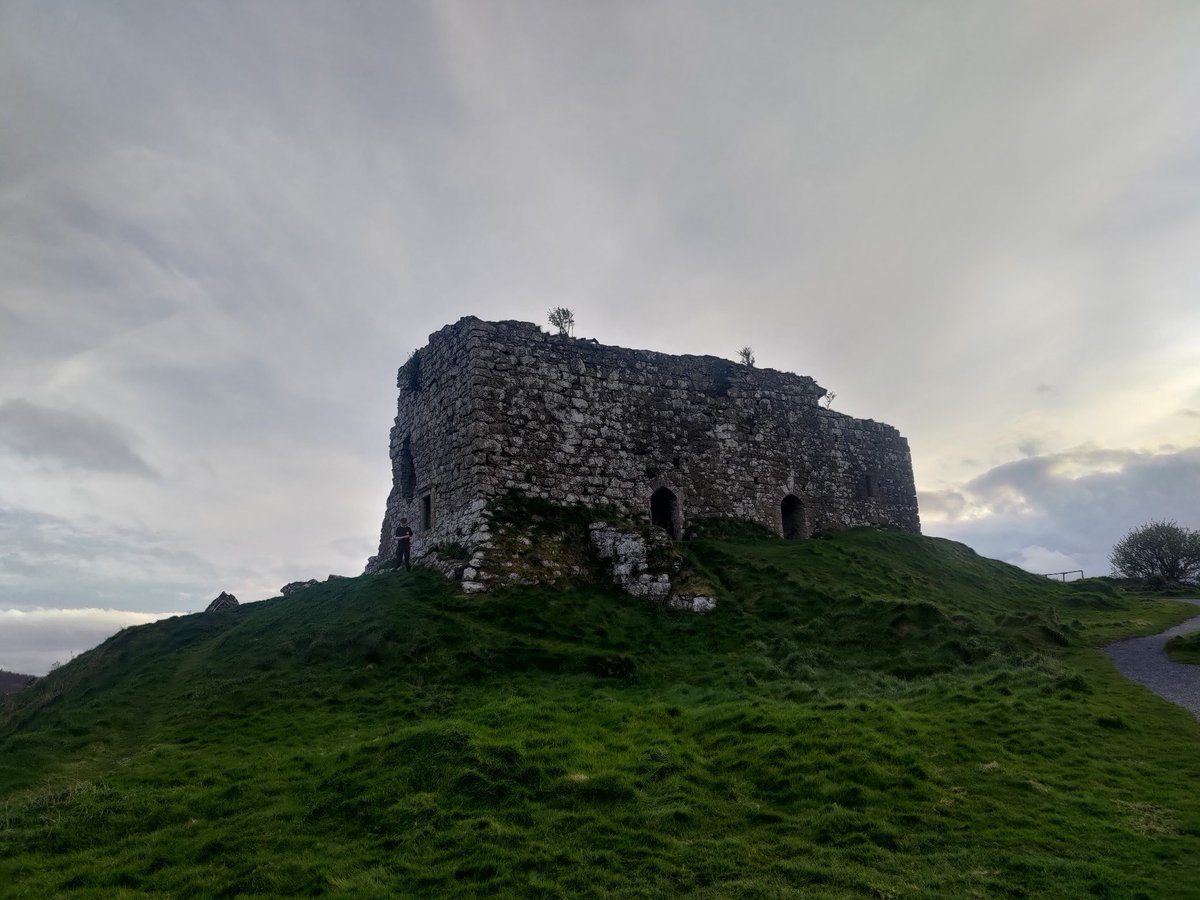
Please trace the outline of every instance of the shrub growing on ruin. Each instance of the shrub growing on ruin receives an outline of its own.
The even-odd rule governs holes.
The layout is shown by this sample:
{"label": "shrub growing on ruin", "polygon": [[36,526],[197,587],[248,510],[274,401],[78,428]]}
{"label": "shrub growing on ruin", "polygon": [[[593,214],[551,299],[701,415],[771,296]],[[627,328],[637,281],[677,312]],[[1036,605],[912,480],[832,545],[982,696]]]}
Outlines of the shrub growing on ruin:
{"label": "shrub growing on ruin", "polygon": [[421,355],[419,350],[414,350],[410,355],[404,367],[406,372],[407,384],[408,388],[411,393],[416,393],[420,391],[422,382],[421,361]]}
{"label": "shrub growing on ruin", "polygon": [[555,307],[549,311],[548,316],[550,325],[556,329],[558,334],[564,336],[573,336],[573,332],[575,324],[575,320],[573,312],[569,308],[563,307]]}

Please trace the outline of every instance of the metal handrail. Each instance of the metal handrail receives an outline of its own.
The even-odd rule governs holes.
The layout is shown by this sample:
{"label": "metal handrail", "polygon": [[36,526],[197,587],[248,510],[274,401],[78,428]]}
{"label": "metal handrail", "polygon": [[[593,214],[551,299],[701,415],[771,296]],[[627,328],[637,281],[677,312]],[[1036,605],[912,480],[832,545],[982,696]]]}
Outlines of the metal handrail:
{"label": "metal handrail", "polygon": [[1044,577],[1053,578],[1061,576],[1060,581],[1067,582],[1067,575],[1078,574],[1081,579],[1083,578],[1084,574],[1083,569],[1077,570],[1070,570],[1063,572],[1047,573]]}

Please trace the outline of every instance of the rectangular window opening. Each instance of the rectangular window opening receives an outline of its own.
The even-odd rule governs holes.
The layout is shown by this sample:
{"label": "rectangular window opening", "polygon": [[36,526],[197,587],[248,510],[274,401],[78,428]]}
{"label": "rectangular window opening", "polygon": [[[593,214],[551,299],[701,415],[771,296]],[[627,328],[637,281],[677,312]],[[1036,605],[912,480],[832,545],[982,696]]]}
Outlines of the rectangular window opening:
{"label": "rectangular window opening", "polygon": [[427,530],[431,528],[432,522],[432,510],[431,495],[424,495],[421,499],[420,521],[422,531]]}
{"label": "rectangular window opening", "polygon": [[866,473],[864,476],[863,490],[865,498],[870,499],[878,498],[878,475],[875,473]]}
{"label": "rectangular window opening", "polygon": [[876,472],[862,473],[858,482],[857,492],[858,498],[863,500],[870,499],[876,499],[880,497],[879,484],[879,474]]}

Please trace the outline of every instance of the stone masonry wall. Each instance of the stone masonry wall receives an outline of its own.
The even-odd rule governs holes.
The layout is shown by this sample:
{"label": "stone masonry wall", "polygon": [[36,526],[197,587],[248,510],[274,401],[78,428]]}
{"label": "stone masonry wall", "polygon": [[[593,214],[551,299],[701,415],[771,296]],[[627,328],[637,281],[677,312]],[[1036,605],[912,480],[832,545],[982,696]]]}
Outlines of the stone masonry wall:
{"label": "stone masonry wall", "polygon": [[485,432],[480,421],[477,397],[471,390],[471,371],[467,346],[460,338],[463,322],[441,330],[399,370],[397,384],[399,389],[398,412],[390,436],[393,483],[382,524],[379,553],[368,562],[367,572],[388,566],[395,555],[394,531],[401,517],[406,517],[415,533],[412,544],[413,557],[453,544],[476,544],[487,535],[475,534],[483,522],[485,496],[479,482],[477,461]]}
{"label": "stone masonry wall", "polygon": [[712,356],[678,356],[602,345],[590,340],[547,334],[528,322],[485,322],[470,316],[435,333],[419,354],[419,378],[413,379],[413,361],[400,370],[398,415],[391,439],[394,482],[381,532],[380,561],[394,553],[393,528],[403,514],[415,529],[414,556],[433,546],[458,543],[480,563],[489,537],[483,513],[489,500],[514,490],[557,501],[614,506],[634,519],[649,520],[655,491],[657,518],[678,534],[699,517],[729,516],[753,520],[791,538],[854,525],[888,524],[919,532],[919,519],[908,443],[893,427],[822,408],[817,401],[825,392],[811,377],[745,366]]}

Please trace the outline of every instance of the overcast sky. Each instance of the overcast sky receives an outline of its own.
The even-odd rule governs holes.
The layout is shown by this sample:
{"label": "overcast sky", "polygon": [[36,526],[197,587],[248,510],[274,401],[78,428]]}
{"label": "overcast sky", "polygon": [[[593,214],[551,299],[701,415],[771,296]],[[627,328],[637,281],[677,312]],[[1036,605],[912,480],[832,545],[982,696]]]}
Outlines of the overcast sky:
{"label": "overcast sky", "polygon": [[1132,526],[1163,516],[1200,528],[1200,5],[1190,2],[607,2],[402,2],[0,0],[0,667],[39,674],[123,625],[203,607],[221,590],[260,600],[290,580],[358,572],[374,549],[390,478],[388,447],[397,366],[434,330],[464,315],[543,322],[551,305],[575,309],[579,334],[623,346],[727,356],[751,344],[761,365],[808,374],[836,394],[835,409],[895,424],[911,443],[925,530],[1040,572],[1074,568],[1105,575],[1109,546]]}

